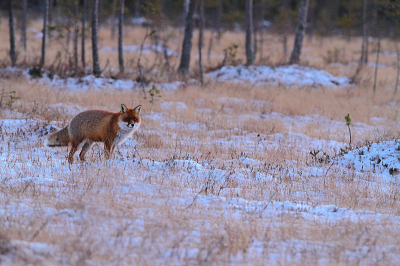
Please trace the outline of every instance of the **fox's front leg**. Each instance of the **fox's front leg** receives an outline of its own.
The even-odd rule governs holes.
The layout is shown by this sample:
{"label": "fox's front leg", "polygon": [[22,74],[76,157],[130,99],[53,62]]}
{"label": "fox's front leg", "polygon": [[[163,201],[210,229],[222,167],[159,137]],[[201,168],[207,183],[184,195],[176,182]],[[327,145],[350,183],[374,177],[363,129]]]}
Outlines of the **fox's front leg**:
{"label": "fox's front leg", "polygon": [[105,156],[106,160],[110,159],[111,156],[115,148],[115,145],[112,144],[112,142],[106,141],[104,144],[104,148]]}

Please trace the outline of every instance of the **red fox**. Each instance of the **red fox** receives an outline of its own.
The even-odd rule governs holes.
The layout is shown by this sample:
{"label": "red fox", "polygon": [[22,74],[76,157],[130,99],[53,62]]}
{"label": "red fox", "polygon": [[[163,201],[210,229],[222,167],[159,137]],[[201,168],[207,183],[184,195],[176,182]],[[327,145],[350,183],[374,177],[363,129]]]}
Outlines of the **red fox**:
{"label": "red fox", "polygon": [[79,155],[81,161],[85,161],[85,155],[95,142],[104,142],[105,158],[109,159],[113,152],[116,146],[124,142],[139,128],[141,121],[140,113],[142,108],[141,104],[133,109],[128,108],[122,103],[120,112],[116,113],[104,110],[90,110],[82,112],[76,115],[67,126],[59,131],[50,134],[46,137],[44,145],[49,147],[62,146],[67,146],[71,143],[72,147],[68,157],[68,162],[73,164],[73,158],[80,144],[84,141],[85,142]]}

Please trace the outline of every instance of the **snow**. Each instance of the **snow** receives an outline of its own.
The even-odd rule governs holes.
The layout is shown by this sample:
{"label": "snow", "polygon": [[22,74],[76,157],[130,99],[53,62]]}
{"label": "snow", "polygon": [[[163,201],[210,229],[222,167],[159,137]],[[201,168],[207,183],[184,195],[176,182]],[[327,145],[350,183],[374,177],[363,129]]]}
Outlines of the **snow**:
{"label": "snow", "polygon": [[[164,53],[164,47],[161,45],[154,45],[144,44],[143,46],[142,53],[145,54],[151,54],[155,52],[160,53]],[[123,46],[123,51],[127,52],[140,53],[141,47],[141,45],[125,45],[127,46]],[[100,51],[109,52],[116,52],[118,51],[118,47],[113,47],[105,46],[101,48],[100,47]],[[167,55],[171,56],[173,55],[177,55],[178,53],[167,47],[166,46]]]}
{"label": "snow", "polygon": [[338,158],[337,163],[346,168],[354,170],[360,172],[365,172],[370,171],[377,174],[381,175],[389,179],[392,179],[400,174],[400,142],[397,140],[388,141],[379,143],[373,143],[364,147],[357,148]]}
{"label": "snow", "polygon": [[294,65],[282,66],[274,68],[266,66],[251,66],[247,67],[242,65],[236,66],[225,66],[218,70],[207,74],[207,75],[211,80],[219,82],[246,83],[253,85],[283,85],[292,88],[307,86],[310,87],[319,87],[324,86],[333,88],[348,87],[352,85],[352,83],[350,79],[346,77],[336,77],[326,71],[304,66]]}
{"label": "snow", "polygon": [[[62,122],[26,119],[20,113],[4,112],[0,121],[0,185],[20,193],[15,201],[10,195],[0,195],[4,203],[0,208],[0,221],[5,228],[29,228],[29,238],[38,227],[30,222],[40,218],[49,223],[46,227],[46,235],[69,233],[73,235],[85,234],[89,224],[96,232],[77,239],[83,243],[94,242],[96,247],[92,252],[105,258],[113,254],[125,258],[122,250],[127,247],[134,247],[129,256],[136,258],[146,253],[157,257],[160,265],[175,252],[191,261],[198,262],[199,258],[207,257],[206,249],[199,246],[213,228],[221,225],[222,239],[230,238],[229,226],[237,224],[244,227],[257,223],[262,224],[255,235],[247,239],[246,251],[229,255],[229,263],[237,265],[253,257],[267,257],[274,262],[297,262],[303,251],[312,250],[322,256],[317,264],[330,264],[329,254],[342,248],[351,262],[364,258],[366,245],[356,245],[356,249],[347,249],[341,246],[341,239],[329,242],[308,239],[301,230],[291,238],[279,240],[268,239],[279,230],[297,230],[298,223],[304,223],[311,232],[314,225],[325,226],[328,232],[355,222],[359,226],[367,225],[369,230],[384,227],[399,228],[400,219],[396,211],[366,210],[360,207],[343,207],[339,195],[334,195],[330,188],[322,189],[317,186],[334,171],[336,180],[331,180],[331,185],[342,189],[359,184],[368,188],[368,193],[389,193],[398,182],[397,178],[400,171],[400,142],[396,140],[370,144],[347,152],[348,129],[345,123],[316,114],[306,115],[287,115],[275,112],[258,112],[265,107],[274,107],[272,102],[260,100],[249,100],[232,97],[221,97],[213,100],[226,106],[219,116],[227,122],[244,123],[253,119],[256,123],[280,121],[282,128],[280,132],[252,132],[235,126],[230,129],[216,129],[204,121],[186,121],[176,114],[192,111],[188,102],[159,101],[161,112],[144,112],[142,118],[144,122],[139,131],[142,135],[130,139],[116,149],[115,159],[104,160],[101,145],[95,145],[88,155],[88,162],[68,165],[66,159],[68,147],[48,148],[42,145],[44,136],[65,126]],[[91,77],[80,79],[49,78],[45,77],[30,82],[45,82],[56,87],[74,90],[96,88],[132,89],[134,82]],[[36,257],[38,263],[54,257],[65,250],[63,245],[13,240],[9,243],[29,257]],[[399,126],[399,122],[380,117],[372,117],[369,124],[354,121],[351,126],[353,133],[364,136],[389,123]],[[86,109],[73,103],[49,104],[48,109],[71,115]],[[150,133],[158,136],[163,144],[175,143],[173,148],[138,147]],[[310,159],[304,162],[297,158],[309,158],[313,149],[320,150],[330,156],[325,163],[315,163]],[[396,246],[384,244],[377,247],[395,263],[400,262]],[[315,76],[296,73],[284,84],[291,86],[298,81],[303,86]],[[210,116],[214,111],[205,107],[206,101],[198,98],[194,103],[200,107],[193,112]],[[232,114],[235,106],[250,103],[253,109],[240,115]],[[177,82],[156,85],[164,89],[175,89],[185,84]],[[309,128],[328,131],[320,138],[311,137]],[[215,158],[199,151],[201,147],[209,148],[210,154],[225,151]],[[5,264],[14,265],[12,257],[23,256],[13,253],[5,258]],[[158,226],[162,229],[156,241],[149,237]],[[202,227],[193,226],[188,229],[180,223],[187,220]],[[338,231],[337,236],[351,242],[356,240]],[[171,248],[183,234],[182,248]],[[117,210],[108,209],[100,199],[113,199],[107,202]],[[342,182],[354,174],[355,182],[351,183]],[[150,248],[142,253],[137,250],[150,243]],[[125,224],[127,231],[116,238]],[[323,78],[313,83],[325,86]],[[146,126],[146,122],[156,122],[157,126]],[[35,194],[38,201],[31,200],[30,194]],[[148,155],[142,158],[141,151],[146,151]],[[168,224],[170,215],[175,224]],[[265,77],[265,72],[253,78]],[[177,227],[177,231],[170,231],[170,227]],[[164,209],[168,209],[168,214],[164,217]],[[371,198],[354,200],[376,200]],[[20,218],[22,224],[15,224]],[[79,199],[71,199],[73,194]],[[96,192],[92,195],[90,187]]]}
{"label": "snow", "polygon": [[[34,78],[29,75],[29,68],[23,71],[30,83],[38,83],[47,84],[53,87],[60,88],[65,88],[72,91],[94,89],[104,89],[127,90],[142,90],[141,84],[135,81],[130,80],[126,79],[115,79],[103,77],[96,77],[93,75],[88,75],[81,78],[70,77],[68,78],[61,78],[56,75],[52,75],[44,70],[43,76],[40,78]],[[167,91],[173,91],[178,89],[186,83],[176,81],[169,83],[150,83],[146,86],[146,90],[150,89],[154,85],[159,89]]]}

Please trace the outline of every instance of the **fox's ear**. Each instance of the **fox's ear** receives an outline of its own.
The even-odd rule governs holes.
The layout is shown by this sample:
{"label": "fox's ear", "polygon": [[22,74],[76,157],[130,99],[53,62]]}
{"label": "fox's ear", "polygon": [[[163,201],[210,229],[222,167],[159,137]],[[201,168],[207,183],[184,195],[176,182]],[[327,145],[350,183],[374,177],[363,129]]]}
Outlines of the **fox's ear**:
{"label": "fox's ear", "polygon": [[128,108],[123,104],[121,104],[121,113],[126,113],[126,112]]}
{"label": "fox's ear", "polygon": [[133,110],[138,114],[140,114],[142,107],[143,106],[139,105]]}

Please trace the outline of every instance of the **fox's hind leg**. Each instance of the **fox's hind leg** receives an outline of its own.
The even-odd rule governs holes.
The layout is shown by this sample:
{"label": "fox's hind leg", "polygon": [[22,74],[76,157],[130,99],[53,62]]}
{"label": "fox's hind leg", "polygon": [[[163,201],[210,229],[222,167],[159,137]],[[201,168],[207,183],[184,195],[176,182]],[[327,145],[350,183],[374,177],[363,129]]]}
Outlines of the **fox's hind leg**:
{"label": "fox's hind leg", "polygon": [[87,150],[88,152],[93,145],[94,143],[94,141],[87,140],[83,146],[81,151],[79,157],[81,161],[85,161],[85,156],[87,152]]}

